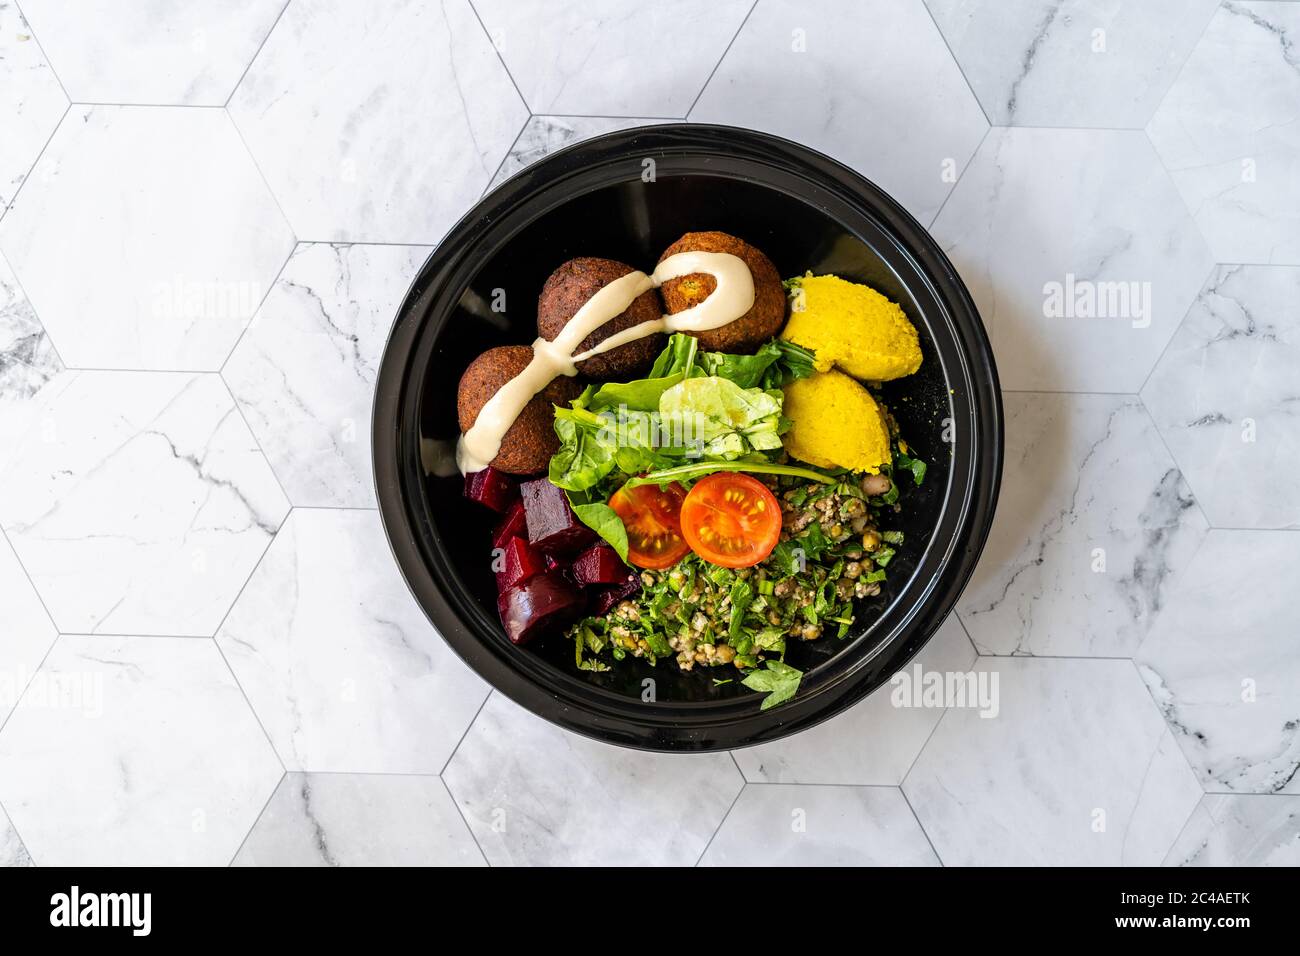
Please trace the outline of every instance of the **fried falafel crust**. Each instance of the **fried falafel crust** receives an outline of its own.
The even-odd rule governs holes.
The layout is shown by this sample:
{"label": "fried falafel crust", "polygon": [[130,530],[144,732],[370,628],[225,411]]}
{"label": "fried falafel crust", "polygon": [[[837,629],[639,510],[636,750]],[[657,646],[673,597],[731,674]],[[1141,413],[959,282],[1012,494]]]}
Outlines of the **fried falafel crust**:
{"label": "fried falafel crust", "polygon": [[[537,324],[539,336],[554,341],[567,323],[592,296],[607,284],[634,271],[630,265],[613,260],[591,257],[578,257],[565,262],[553,272],[544,285],[538,301]],[[579,374],[592,379],[612,379],[629,378],[649,368],[666,343],[666,335],[655,333],[591,357],[579,363]],[[575,354],[590,350],[610,336],[638,324],[660,319],[660,302],[652,289],[636,298],[624,312],[607,322],[584,339]]]}
{"label": "fried falafel crust", "polygon": [[[559,448],[559,440],[554,429],[553,405],[566,405],[581,393],[583,387],[573,378],[561,374],[530,400],[503,438],[500,450],[490,464],[499,470],[516,475],[534,475],[546,471],[551,457]],[[463,373],[458,386],[457,409],[461,433],[467,432],[474,424],[484,405],[507,382],[523,371],[534,355],[529,346],[511,345],[492,348],[478,356]]]}
{"label": "fried falafel crust", "polygon": [[[660,262],[675,254],[690,251],[729,253],[742,259],[750,269],[755,289],[755,300],[751,309],[738,319],[721,327],[694,333],[704,351],[749,352],[776,335],[784,324],[786,315],[786,295],[776,268],[764,253],[743,240],[722,231],[688,232],[667,248],[660,257]],[[716,289],[716,281],[710,274],[694,273],[664,282],[659,290],[668,314],[675,314],[698,304]]]}

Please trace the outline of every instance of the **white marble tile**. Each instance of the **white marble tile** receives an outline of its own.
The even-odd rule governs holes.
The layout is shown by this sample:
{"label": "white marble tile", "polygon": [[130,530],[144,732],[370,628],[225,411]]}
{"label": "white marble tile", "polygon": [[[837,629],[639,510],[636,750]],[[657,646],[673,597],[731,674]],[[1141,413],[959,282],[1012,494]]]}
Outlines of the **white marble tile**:
{"label": "white marble tile", "polygon": [[61,631],[211,636],[287,511],[289,505],[220,378],[213,374],[80,371],[61,373],[28,402],[0,406],[0,523]]}
{"label": "white marble tile", "polygon": [[988,135],[931,229],[969,287],[992,339],[1002,386],[1013,390],[1134,392],[1141,386],[1210,271],[1214,260],[1145,136],[1139,131],[1069,130],[995,128]]}
{"label": "white marble tile", "polygon": [[123,3],[113,0],[79,0],[75,4],[56,0],[23,0],[22,8],[70,96],[78,103],[132,103],[174,105],[223,105],[284,7],[286,0],[152,0]]}
{"label": "white marble tile", "polygon": [[0,535],[0,726],[16,704],[20,695],[54,641],[56,630],[16,556],[4,537]]}
{"label": "white marble tile", "polygon": [[993,529],[976,570],[957,607],[977,649],[983,653],[1112,657],[1132,657],[1168,596],[1171,575],[1190,563],[1209,526],[1138,398],[1129,396],[1021,393],[1005,395],[1006,449],[1001,492]]}
{"label": "white marble tile", "polygon": [[1130,661],[1000,659],[982,658],[976,667],[998,675],[999,715],[985,719],[974,709],[950,708],[902,787],[944,865],[1156,865],[1163,859],[1202,793]]}
{"label": "white marble tile", "polygon": [[11,202],[66,109],[68,102],[30,27],[15,4],[6,2],[0,9],[0,117],[3,121],[3,134],[0,138],[0,216]]}
{"label": "white marble tile", "polygon": [[1171,84],[1217,6],[1218,0],[1063,0],[925,0],[992,123],[1000,125],[1142,128]]}
{"label": "white marble tile", "polygon": [[1300,659],[1295,652],[1300,633],[1300,596],[1296,588],[1296,570],[1300,565],[1300,535],[1284,531],[1236,531],[1212,530],[1187,570],[1175,579],[1166,603],[1135,660],[1172,731],[1207,791],[1300,794]]}
{"label": "white marble tile", "polygon": [[1165,865],[1205,867],[1279,866],[1300,866],[1300,796],[1262,795],[1228,795],[1206,794],[1165,860]]}
{"label": "white marble tile", "polygon": [[15,867],[30,867],[35,865],[20,836],[1,809],[0,812],[0,868]]}
{"label": "white marble tile", "polygon": [[[847,711],[807,731],[766,744],[733,751],[739,767],[751,783],[899,785],[943,714],[943,707],[896,707],[892,697],[894,687],[887,683],[862,702]],[[918,663],[924,673],[966,672],[971,666],[976,655],[956,615],[950,617],[906,669],[909,674]]]}
{"label": "white marble tile", "polygon": [[743,791],[700,861],[700,866],[936,866],[940,863],[901,792],[894,787],[750,785]]}
{"label": "white marble tile", "polygon": [[1219,261],[1300,264],[1300,80],[1296,50],[1300,43],[1300,5],[1287,2],[1242,2],[1231,0],[1222,4],[1146,129]]}
{"label": "white marble tile", "polygon": [[752,6],[752,0],[716,0],[705,5],[691,0],[664,0],[650,5],[633,0],[607,0],[595,5],[574,0],[542,0],[527,5],[508,0],[475,0],[474,5],[532,112],[582,115],[684,117]]}
{"label": "white marble tile", "polygon": [[63,368],[49,338],[18,284],[4,257],[0,254],[0,404],[28,398]]}
{"label": "white marble tile", "polygon": [[467,0],[429,4],[416,0],[379,0],[362,4],[342,0],[298,0],[290,5],[232,98],[229,109],[300,239],[426,243],[435,242],[478,198],[529,115]]}
{"label": "white marble tile", "polygon": [[72,367],[216,370],[221,365],[293,247],[294,238],[227,116],[219,109],[104,107],[76,107],[63,122],[0,228],[0,246],[65,362]]}
{"label": "white marble tile", "polygon": [[297,506],[375,507],[370,442],[371,403],[378,364],[398,307],[429,250],[424,247],[305,244],[297,248],[221,372],[293,504]]}
{"label": "white marble tile", "polygon": [[562,148],[601,134],[634,127],[662,123],[662,119],[568,116],[531,116],[488,187],[493,188],[543,157]]}
{"label": "white marble tile", "polygon": [[64,635],[59,640],[0,735],[0,799],[32,856],[40,865],[223,865],[229,862],[283,773],[281,766],[212,641],[204,639]]}
{"label": "white marble tile", "polygon": [[601,743],[561,730],[494,692],[482,710],[443,775],[491,865],[631,866],[694,865],[743,785],[743,779],[727,754],[675,755],[641,752]]}
{"label": "white marble tile", "polygon": [[313,774],[287,773],[233,862],[237,866],[484,866],[485,860],[441,779],[435,776],[403,775]]}
{"label": "white marble tile", "polygon": [[295,509],[280,531],[219,631],[216,639],[288,769],[313,771],[439,773],[488,693],[486,685],[460,661],[430,625],[402,580],[375,511]]}
{"label": "white marble tile", "polygon": [[1300,404],[1300,311],[1300,268],[1277,266],[1218,266],[1142,390],[1142,397],[1210,520],[1217,526],[1263,528],[1300,528]]}
{"label": "white marble tile", "polygon": [[789,0],[763,0],[754,10],[691,113],[690,120],[750,127],[781,135],[826,153],[852,167],[893,195],[924,224],[930,223],[987,130],[987,121],[923,4],[917,0],[827,0],[812,7]]}

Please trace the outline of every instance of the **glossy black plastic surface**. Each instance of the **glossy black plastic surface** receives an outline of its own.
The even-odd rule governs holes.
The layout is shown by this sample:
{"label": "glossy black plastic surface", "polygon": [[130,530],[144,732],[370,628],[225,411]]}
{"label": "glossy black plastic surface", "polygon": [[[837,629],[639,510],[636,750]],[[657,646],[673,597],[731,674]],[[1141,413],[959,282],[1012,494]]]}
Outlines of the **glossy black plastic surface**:
{"label": "glossy black plastic surface", "polygon": [[[622,131],[589,140],[542,160],[502,185],[471,210],[432,253],[409,292],[390,336],[378,378],[373,425],[375,471],[381,515],[398,563],[418,602],[455,651],[496,688],[522,705],[569,729],[617,744],[657,750],[714,750],[771,740],[827,719],[881,685],[925,644],[950,611],[975,564],[992,520],[1002,461],[1002,418],[997,378],[988,340],[969,296],[946,258],[921,226],[878,188],[840,164],[797,144],[748,130],[680,123]],[[901,304],[921,333],[925,359],[919,374],[885,386],[885,396],[915,453],[931,464],[923,487],[908,491],[900,523],[908,539],[891,566],[887,590],[878,598],[860,602],[857,626],[848,638],[793,644],[786,659],[806,672],[796,699],[764,712],[759,698],[736,683],[714,686],[710,671],[683,673],[667,663],[655,668],[630,659],[604,675],[575,670],[570,643],[557,636],[522,649],[508,645],[498,621],[489,558],[491,517],[461,496],[459,477],[427,476],[420,451],[448,447],[457,435],[455,392],[460,373],[479,352],[495,345],[533,341],[536,299],[545,278],[559,263],[578,254],[614,258],[649,271],[664,248],[686,231],[715,229],[733,233],[764,249],[784,278],[810,270],[868,283]]]}

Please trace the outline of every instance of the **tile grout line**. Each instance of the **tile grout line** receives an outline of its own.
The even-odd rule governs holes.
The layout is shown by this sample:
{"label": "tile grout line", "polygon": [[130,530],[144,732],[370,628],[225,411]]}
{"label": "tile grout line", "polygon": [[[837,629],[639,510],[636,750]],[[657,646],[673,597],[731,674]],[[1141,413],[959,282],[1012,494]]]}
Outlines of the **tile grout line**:
{"label": "tile grout line", "polygon": [[288,768],[256,709],[252,703],[233,668],[215,637],[205,638],[211,642],[239,691],[253,717],[262,731],[266,741],[282,770],[282,774],[288,774]]}
{"label": "tile grout line", "polygon": [[900,784],[897,789],[904,800],[919,829],[925,838],[941,868],[946,868],[946,864],[934,845],[932,840],[906,794]]}
{"label": "tile grout line", "polygon": [[741,774],[742,785],[730,804],[693,865],[693,868],[698,868],[718,834],[726,822],[737,803],[749,785]]}
{"label": "tile grout line", "polygon": [[31,862],[32,867],[39,867],[34,857],[13,820],[12,816],[8,814],[3,805],[4,804],[0,804],[0,820],[7,822],[17,838],[19,846],[22,852]]}
{"label": "tile grout line", "polygon": [[[933,228],[945,207],[957,189],[962,179],[971,166],[982,149],[994,127],[990,125],[986,129],[983,135],[970,155],[947,192],[926,229],[927,234],[931,236],[936,245],[939,245],[939,239],[933,235]],[[991,330],[988,331],[991,341]],[[946,257],[946,252],[940,247]]]}
{"label": "tile grout line", "polygon": [[[297,248],[299,241],[294,225],[287,214],[275,189],[273,189],[258,160],[248,143],[241,129],[228,109],[222,106],[222,112],[230,126],[235,132],[247,156],[252,164],[281,217],[283,222],[294,241],[293,250]],[[291,249],[290,257],[294,254]]]}
{"label": "tile grout line", "polygon": [[533,112],[531,105],[523,94],[492,37],[490,32],[483,21],[472,0],[467,0],[471,10],[481,29],[486,40],[493,51],[512,85],[521,103],[529,113],[530,119]]}
{"label": "tile grout line", "polygon": [[493,865],[487,856],[473,829],[470,825],[455,795],[451,790],[445,779],[440,774],[436,777],[442,784],[449,798],[456,809],[461,820],[488,868],[492,869]]}
{"label": "tile grout line", "polygon": [[272,541],[287,519],[293,508],[293,502],[260,442],[256,433],[249,424],[241,406],[233,391],[219,371],[217,376],[231,400],[235,410],[253,440],[254,446],[271,473],[280,491],[289,507],[280,523],[276,528],[276,532],[271,535]]}
{"label": "tile grout line", "polygon": [[533,118],[533,114],[529,113],[513,141],[504,153],[496,168],[489,177],[480,195],[480,200],[484,198],[492,189],[503,168],[522,138]]}
{"label": "tile grout line", "polygon": [[[268,285],[258,305],[244,325],[221,364],[215,371],[224,380],[223,372],[254,322],[257,321],[271,293],[279,283],[289,264],[297,254],[300,247],[305,244],[295,238],[295,244],[272,280]],[[227,391],[229,387],[227,382]]]}
{"label": "tile grout line", "polygon": [[957,69],[972,96],[975,100],[990,127],[994,125],[981,98],[977,93],[969,79],[961,62],[953,50],[944,31],[939,26],[926,0],[921,0],[920,5],[925,11],[929,19],[949,54],[951,60]]}
{"label": "tile grout line", "polygon": [[713,79],[721,65],[761,0],[754,0],[725,48],[682,118],[687,121]]}
{"label": "tile grout line", "polygon": [[[1167,439],[1151,411],[1139,393],[1136,400],[1151,426],[1156,433],[1159,441],[1187,489],[1198,512],[1206,523],[1207,528],[1213,528],[1213,524],[1210,519],[1199,496],[1193,487],[1188,473],[1184,468],[1168,443]],[[1159,614],[1159,610],[1154,613]]]}
{"label": "tile grout line", "polygon": [[253,65],[265,46],[270,37],[274,32],[288,8],[291,0],[285,0],[282,7],[248,62],[231,89],[221,107],[228,110],[230,103]]}
{"label": "tile grout line", "polygon": [[277,782],[245,835],[227,863],[225,868],[231,868],[256,828],[277,793],[288,777],[288,771],[283,769],[281,778]]}
{"label": "tile grout line", "polygon": [[58,84],[70,107],[73,100],[54,66],[53,62],[45,51],[36,31],[23,11],[19,2],[15,0],[15,5],[21,19],[35,41],[43,59]]}
{"label": "tile grout line", "polygon": [[459,739],[456,745],[438,773],[439,778],[446,772],[461,746],[494,693],[496,689],[489,686],[489,690]]}

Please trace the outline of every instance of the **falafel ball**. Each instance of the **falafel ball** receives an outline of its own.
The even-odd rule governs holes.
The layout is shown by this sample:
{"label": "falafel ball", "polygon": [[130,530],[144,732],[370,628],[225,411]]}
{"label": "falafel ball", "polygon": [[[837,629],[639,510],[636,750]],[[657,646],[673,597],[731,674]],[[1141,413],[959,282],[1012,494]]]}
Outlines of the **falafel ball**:
{"label": "falafel ball", "polygon": [[[565,262],[546,280],[538,301],[537,324],[539,335],[551,342],[555,340],[566,324],[593,295],[606,285],[634,271],[633,267],[617,261],[592,257],[578,257]],[[664,333],[654,333],[593,356],[579,363],[580,374],[595,379],[629,378],[649,368],[667,343]],[[591,349],[610,336],[640,323],[658,320],[661,316],[659,301],[652,288],[637,297],[625,311],[607,322],[584,339],[575,354]]]}
{"label": "falafel ball", "polygon": [[[750,310],[732,322],[720,327],[694,333],[702,350],[738,353],[750,352],[777,334],[784,323],[786,314],[786,294],[777,270],[764,253],[743,240],[721,231],[688,232],[667,248],[661,256],[660,262],[677,253],[693,251],[729,253],[742,259],[751,271],[756,299]],[[674,314],[696,305],[715,290],[717,282],[710,274],[694,273],[662,283],[660,292],[668,313]]]}
{"label": "falafel ball", "polygon": [[[553,425],[554,417],[552,405],[566,405],[581,393],[583,387],[572,377],[560,375],[530,400],[503,438],[499,453],[489,464],[504,472],[520,475],[531,475],[546,471],[551,457],[560,447]],[[460,428],[463,434],[473,426],[483,406],[507,382],[523,371],[534,355],[529,346],[512,345],[492,348],[478,356],[463,373],[458,386],[457,407]]]}

